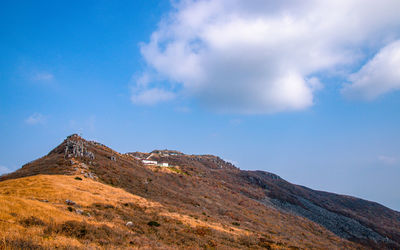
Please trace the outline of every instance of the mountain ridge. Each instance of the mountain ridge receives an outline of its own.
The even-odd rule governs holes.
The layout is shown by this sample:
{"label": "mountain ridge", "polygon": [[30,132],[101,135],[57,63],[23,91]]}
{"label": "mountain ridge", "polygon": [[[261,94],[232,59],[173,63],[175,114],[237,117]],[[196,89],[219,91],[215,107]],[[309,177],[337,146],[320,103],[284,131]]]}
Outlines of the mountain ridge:
{"label": "mountain ridge", "polygon": [[[37,175],[56,175],[79,176],[111,186],[121,188],[127,192],[179,210],[183,214],[194,214],[198,217],[210,216],[205,219],[224,224],[229,223],[253,233],[256,239],[244,247],[278,246],[272,243],[262,242],[266,235],[279,235],[281,245],[304,248],[308,246],[323,247],[311,239],[315,237],[329,245],[341,246],[346,245],[351,248],[365,247],[395,249],[400,247],[400,213],[376,203],[348,196],[313,190],[305,187],[289,183],[277,175],[263,171],[254,171],[242,170],[216,156],[208,155],[188,155],[172,150],[155,150],[149,153],[138,152],[121,154],[100,143],[86,140],[75,134],[68,137],[45,156],[29,163],[13,173],[0,177],[0,182],[12,179],[16,180]],[[154,161],[168,163],[168,167],[144,164],[143,160],[149,157]],[[298,235],[311,233],[313,235],[301,242]],[[321,235],[328,239],[337,239],[333,245]],[[298,232],[281,227],[296,227]],[[266,218],[280,226],[275,228]],[[265,233],[273,227],[275,234]],[[227,245],[223,240],[219,239],[221,246]],[[345,243],[350,241],[355,243]]]}

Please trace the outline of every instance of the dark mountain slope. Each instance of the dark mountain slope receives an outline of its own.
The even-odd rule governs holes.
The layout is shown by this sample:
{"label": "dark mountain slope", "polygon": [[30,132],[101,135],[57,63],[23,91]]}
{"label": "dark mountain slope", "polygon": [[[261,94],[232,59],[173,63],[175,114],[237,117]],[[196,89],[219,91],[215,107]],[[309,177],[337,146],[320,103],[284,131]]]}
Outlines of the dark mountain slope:
{"label": "dark mountain slope", "polygon": [[256,185],[262,188],[266,191],[266,198],[263,202],[286,211],[301,215],[314,221],[324,226],[339,236],[355,241],[364,241],[366,244],[373,245],[377,242],[386,242],[390,247],[398,248],[400,241],[400,213],[383,206],[377,203],[349,196],[341,195],[320,191],[316,191],[303,186],[295,185],[261,171],[242,171],[242,176],[251,184]]}
{"label": "dark mountain slope", "polygon": [[[130,193],[159,203],[183,215],[188,215],[208,223],[218,223],[228,228],[234,225],[241,230],[245,230],[252,235],[242,247],[262,247],[272,246],[310,248],[357,248],[357,244],[349,243],[347,239],[361,244],[365,247],[399,248],[399,231],[400,220],[399,213],[375,203],[351,197],[313,190],[286,182],[277,175],[261,171],[243,171],[215,156],[209,155],[186,155],[176,151],[157,150],[150,153],[134,153],[120,154],[99,143],[87,141],[73,134],[46,156],[27,164],[15,172],[0,178],[0,180],[14,179],[38,174],[63,175],[75,175],[89,178],[116,187],[122,188]],[[142,164],[143,159],[169,163],[169,168]],[[221,239],[217,239],[222,245],[227,244]]]}

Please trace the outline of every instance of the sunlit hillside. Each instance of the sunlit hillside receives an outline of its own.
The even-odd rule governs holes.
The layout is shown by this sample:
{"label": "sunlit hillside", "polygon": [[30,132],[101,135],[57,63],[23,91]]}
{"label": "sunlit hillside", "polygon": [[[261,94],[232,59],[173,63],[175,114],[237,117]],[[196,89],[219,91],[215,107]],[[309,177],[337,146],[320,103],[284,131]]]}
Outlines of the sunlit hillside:
{"label": "sunlit hillside", "polygon": [[[280,229],[276,226],[262,234],[241,228],[239,224],[231,225],[214,221],[206,215],[181,214],[178,210],[129,193],[119,188],[115,188],[80,176],[44,175],[35,176],[0,182],[0,236],[2,240],[0,246],[5,249],[24,248],[80,248],[84,247],[105,248],[116,248],[147,247],[154,248],[197,247],[240,248],[246,247],[259,248],[263,247],[282,248],[290,247],[286,239],[281,236]],[[299,232],[299,236],[306,233],[308,237],[300,237],[290,244],[304,247],[311,244],[322,247],[331,247],[340,242],[339,238],[325,232],[321,227],[320,238],[318,234],[312,236],[306,232]],[[76,203],[68,205],[66,199]],[[348,243],[344,243],[348,247],[352,246]]]}
{"label": "sunlit hillside", "polygon": [[148,153],[137,152],[121,154],[98,142],[88,141],[76,135],[71,135],[45,156],[31,162],[14,172],[0,177],[0,238],[2,248],[53,249],[57,247],[65,249],[76,248],[146,248],[173,249],[202,248],[233,249],[251,248],[283,249],[314,248],[320,249],[383,248],[389,249],[398,246],[400,214],[379,204],[352,197],[317,191],[289,183],[275,174],[261,171],[244,171],[216,156],[210,155],[187,155],[176,151],[158,150]]}

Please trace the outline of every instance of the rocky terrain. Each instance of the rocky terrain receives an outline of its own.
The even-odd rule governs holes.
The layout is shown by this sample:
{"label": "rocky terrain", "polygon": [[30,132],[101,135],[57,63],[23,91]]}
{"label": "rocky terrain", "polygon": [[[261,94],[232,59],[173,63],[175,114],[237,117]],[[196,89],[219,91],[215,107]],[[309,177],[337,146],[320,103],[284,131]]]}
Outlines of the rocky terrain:
{"label": "rocky terrain", "polygon": [[[0,248],[35,248],[39,249],[66,248],[158,248],[163,249],[186,248],[214,248],[221,249],[244,248],[291,249],[400,249],[400,213],[376,203],[352,197],[317,191],[287,182],[275,174],[261,171],[243,171],[218,157],[210,155],[188,155],[174,150],[155,150],[149,153],[138,152],[121,154],[100,143],[86,140],[73,134],[47,155],[27,164],[13,173],[0,177]],[[168,167],[143,163],[146,159],[153,162],[168,163]]]}

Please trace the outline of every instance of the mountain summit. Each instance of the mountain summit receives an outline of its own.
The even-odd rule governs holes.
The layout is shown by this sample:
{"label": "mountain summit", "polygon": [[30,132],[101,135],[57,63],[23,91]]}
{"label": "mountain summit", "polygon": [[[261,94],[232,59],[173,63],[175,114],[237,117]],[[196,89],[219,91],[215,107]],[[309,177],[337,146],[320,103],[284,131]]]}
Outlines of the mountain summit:
{"label": "mountain summit", "polygon": [[139,247],[167,249],[184,248],[216,248],[220,249],[247,248],[288,249],[313,248],[325,249],[346,248],[352,249],[367,248],[400,249],[400,213],[376,203],[352,197],[314,190],[290,183],[274,174],[262,171],[244,171],[216,156],[210,155],[189,155],[173,150],[155,150],[149,153],[137,152],[121,154],[100,143],[86,140],[75,134],[68,137],[47,155],[31,162],[14,172],[0,177],[0,227],[1,247],[50,249],[55,248],[126,248]]}

